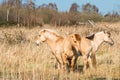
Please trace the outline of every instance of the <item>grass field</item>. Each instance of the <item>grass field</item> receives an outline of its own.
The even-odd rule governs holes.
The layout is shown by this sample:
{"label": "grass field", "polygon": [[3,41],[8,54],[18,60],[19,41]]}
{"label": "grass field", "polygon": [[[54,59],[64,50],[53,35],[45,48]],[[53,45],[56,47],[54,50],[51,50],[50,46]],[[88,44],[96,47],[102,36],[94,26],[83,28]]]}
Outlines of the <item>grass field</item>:
{"label": "grass field", "polygon": [[[70,26],[65,26],[59,27],[61,26],[56,27],[47,25],[44,26],[46,27],[37,27],[30,29],[22,27],[20,28],[13,27],[9,28],[0,28],[0,80],[120,80],[120,22],[116,23],[96,23],[97,27],[92,27],[87,25],[79,26],[74,26],[76,27]],[[95,32],[101,31],[102,30],[109,29],[111,32],[111,36],[113,39],[115,44],[112,46],[108,45],[107,43],[103,43],[99,49],[96,54],[97,56],[97,68],[93,70],[89,70],[89,68],[86,73],[83,74],[82,72],[82,68],[83,64],[82,61],[82,57],[79,57],[77,64],[78,65],[76,70],[74,73],[70,73],[59,71],[55,69],[55,64],[56,62],[54,57],[51,53],[51,51],[47,44],[45,43],[41,44],[40,46],[36,46],[35,41],[36,35],[37,37],[37,32],[44,28],[48,28],[56,30],[59,33],[63,36],[65,36],[70,33],[77,33],[83,36],[86,36]],[[108,25],[108,27],[108,28],[105,27],[104,25]]]}

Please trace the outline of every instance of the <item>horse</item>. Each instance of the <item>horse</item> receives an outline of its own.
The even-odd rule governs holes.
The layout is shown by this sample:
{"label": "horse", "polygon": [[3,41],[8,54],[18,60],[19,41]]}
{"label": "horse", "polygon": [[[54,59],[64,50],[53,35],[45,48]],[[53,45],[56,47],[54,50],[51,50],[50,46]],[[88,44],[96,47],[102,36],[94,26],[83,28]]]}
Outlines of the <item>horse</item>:
{"label": "horse", "polygon": [[79,47],[80,41],[80,35],[76,34],[71,34],[65,37],[65,38],[61,36],[56,32],[50,29],[44,29],[40,31],[39,31],[36,42],[37,46],[38,45],[43,42],[47,42],[47,43],[50,47],[52,51],[52,53],[55,57],[57,61],[58,65],[58,69],[64,68],[67,63],[68,65],[68,62],[71,62],[71,61],[68,61],[68,58],[73,57],[74,57],[74,58],[73,60],[72,58],[72,68],[74,68],[75,61],[77,57],[75,57],[73,56],[77,56],[74,54],[79,54],[77,53],[80,46]]}
{"label": "horse", "polygon": [[100,45],[104,42],[106,42],[110,44],[111,45],[115,44],[114,43],[114,41],[112,40],[110,32],[106,31],[101,31],[99,32],[98,32],[86,37],[81,37],[80,49],[83,57],[83,62],[84,60],[83,64],[84,63],[83,71],[85,72],[87,68],[87,66],[88,64],[90,68],[93,68],[93,66],[96,67],[96,54],[95,53],[98,49]]}
{"label": "horse", "polygon": [[64,51],[62,55],[63,61],[65,64],[66,65],[67,65],[69,69],[70,67],[70,71],[74,71],[75,69],[76,62],[78,58],[79,54],[80,56],[80,52],[79,48],[80,50],[79,46],[80,48],[81,36],[78,34],[70,34],[64,39],[63,46],[63,51]]}

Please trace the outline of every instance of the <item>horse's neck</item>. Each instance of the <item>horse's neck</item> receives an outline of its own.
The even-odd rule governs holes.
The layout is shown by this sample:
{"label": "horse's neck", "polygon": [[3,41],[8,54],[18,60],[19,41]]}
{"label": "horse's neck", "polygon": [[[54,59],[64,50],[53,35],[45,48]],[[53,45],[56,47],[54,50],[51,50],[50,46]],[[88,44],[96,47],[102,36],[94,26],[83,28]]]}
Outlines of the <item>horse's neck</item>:
{"label": "horse's neck", "polygon": [[95,36],[95,38],[93,40],[94,47],[94,51],[97,51],[98,47],[104,42],[103,38],[99,37],[100,36]]}
{"label": "horse's neck", "polygon": [[45,36],[47,40],[53,42],[59,39],[60,38],[56,35],[50,33],[46,33]]}
{"label": "horse's neck", "polygon": [[56,48],[55,47],[56,42],[61,38],[63,38],[61,36],[53,35],[54,34],[50,34],[48,35],[47,33],[46,37],[46,41],[47,43],[53,51],[54,52]]}
{"label": "horse's neck", "polygon": [[51,47],[49,48],[53,48],[55,42],[54,42],[50,40],[45,41],[47,42],[47,44]]}

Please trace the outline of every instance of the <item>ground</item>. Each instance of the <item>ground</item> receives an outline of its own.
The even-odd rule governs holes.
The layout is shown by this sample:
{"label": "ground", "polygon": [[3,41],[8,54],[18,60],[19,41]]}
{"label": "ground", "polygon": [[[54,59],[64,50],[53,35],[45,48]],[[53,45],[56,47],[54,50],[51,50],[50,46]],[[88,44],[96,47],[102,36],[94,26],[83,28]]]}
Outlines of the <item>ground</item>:
{"label": "ground", "polygon": [[[56,26],[44,25],[44,27],[37,27],[30,29],[22,27],[20,28],[15,27],[7,28],[1,27],[0,30],[0,79],[9,80],[55,80],[85,80],[83,79],[92,80],[116,80],[120,80],[120,27],[120,22],[116,22],[118,23],[96,23],[97,26],[86,25],[78,26]],[[83,65],[82,58],[80,56],[77,62],[77,68],[75,72],[74,73],[70,73],[59,71],[56,69],[55,68],[55,64],[56,62],[54,56],[53,56],[49,47],[46,43],[41,44],[40,46],[36,46],[35,41],[37,34],[37,32],[43,28],[47,28],[56,30],[60,35],[65,36],[70,33],[77,33],[83,36],[86,36],[95,32],[97,32],[103,30],[108,30],[111,32],[111,36],[114,41],[115,44],[112,46],[108,45],[107,43],[103,43],[100,47],[96,54],[97,56],[97,68],[92,70],[90,70],[88,69],[86,73],[83,73],[82,70]]]}

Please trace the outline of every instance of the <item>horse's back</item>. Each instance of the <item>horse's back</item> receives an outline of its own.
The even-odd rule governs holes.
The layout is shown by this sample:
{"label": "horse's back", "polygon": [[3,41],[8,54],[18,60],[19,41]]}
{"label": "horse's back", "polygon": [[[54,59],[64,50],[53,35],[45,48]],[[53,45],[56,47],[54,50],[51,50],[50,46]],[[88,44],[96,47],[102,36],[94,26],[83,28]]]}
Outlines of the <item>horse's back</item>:
{"label": "horse's back", "polygon": [[81,47],[80,47],[82,52],[84,53],[89,52],[92,47],[92,45],[91,40],[88,39],[84,37],[81,38],[81,44],[80,42]]}

